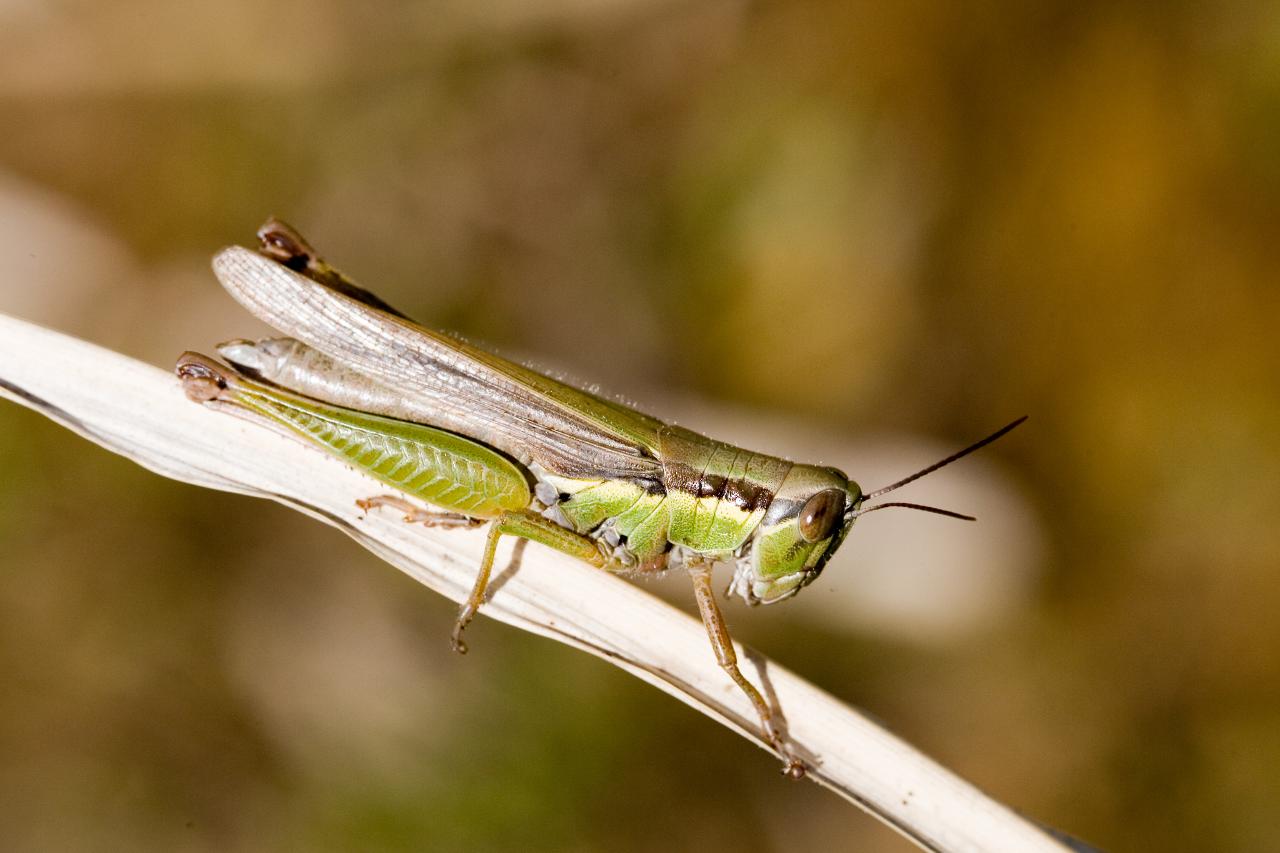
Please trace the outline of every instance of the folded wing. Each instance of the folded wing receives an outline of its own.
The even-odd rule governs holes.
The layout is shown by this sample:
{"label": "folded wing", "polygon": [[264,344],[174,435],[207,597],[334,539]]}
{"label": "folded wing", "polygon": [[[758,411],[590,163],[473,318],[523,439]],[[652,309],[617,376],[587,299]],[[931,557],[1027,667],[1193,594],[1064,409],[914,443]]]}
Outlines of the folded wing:
{"label": "folded wing", "polygon": [[429,423],[488,443],[526,464],[534,463],[568,477],[606,477],[659,478],[662,466],[656,457],[662,421],[559,381],[449,336],[426,329],[328,287],[248,249],[233,246],[215,255],[213,269],[224,287],[251,312],[270,325],[392,389],[399,390],[433,413]]}

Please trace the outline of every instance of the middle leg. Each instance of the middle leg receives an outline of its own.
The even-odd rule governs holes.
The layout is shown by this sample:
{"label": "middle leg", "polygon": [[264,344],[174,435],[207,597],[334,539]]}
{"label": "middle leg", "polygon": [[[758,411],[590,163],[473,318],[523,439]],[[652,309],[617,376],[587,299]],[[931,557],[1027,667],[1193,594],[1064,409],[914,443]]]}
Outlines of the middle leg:
{"label": "middle leg", "polygon": [[693,584],[697,605],[718,663],[746,695],[756,710],[765,739],[773,746],[785,763],[783,773],[793,778],[803,778],[805,771],[804,764],[792,754],[786,745],[777,724],[776,716],[757,688],[741,672],[737,663],[737,657],[727,625],[715,600],[711,574],[711,564],[699,561],[687,563],[687,569]]}

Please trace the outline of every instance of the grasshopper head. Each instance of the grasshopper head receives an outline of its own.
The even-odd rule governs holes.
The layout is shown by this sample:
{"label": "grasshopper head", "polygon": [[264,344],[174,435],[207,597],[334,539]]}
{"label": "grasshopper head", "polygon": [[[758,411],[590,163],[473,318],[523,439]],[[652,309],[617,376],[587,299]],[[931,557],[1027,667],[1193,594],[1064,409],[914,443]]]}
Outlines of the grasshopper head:
{"label": "grasshopper head", "polygon": [[892,501],[864,507],[864,502],[896,490],[951,463],[1000,438],[1026,420],[1023,416],[976,443],[890,485],[865,495],[858,485],[836,468],[796,464],[787,475],[752,536],[750,554],[740,559],[728,594],[739,594],[749,605],[772,603],[787,599],[816,578],[845,537],[857,517],[868,512],[894,507],[918,510],[972,522],[972,516],[920,504]]}
{"label": "grasshopper head", "polygon": [[789,598],[817,577],[849,531],[864,497],[859,486],[839,470],[827,467],[795,465],[775,495],[753,536],[750,556],[740,561],[730,592],[740,594],[748,604],[772,603]]}

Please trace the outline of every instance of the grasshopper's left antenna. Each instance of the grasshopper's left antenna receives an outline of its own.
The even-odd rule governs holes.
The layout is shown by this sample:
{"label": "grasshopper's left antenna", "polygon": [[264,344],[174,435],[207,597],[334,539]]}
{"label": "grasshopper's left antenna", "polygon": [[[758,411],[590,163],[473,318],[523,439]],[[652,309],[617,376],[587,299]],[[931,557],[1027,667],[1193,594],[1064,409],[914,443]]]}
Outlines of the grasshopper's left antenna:
{"label": "grasshopper's left antenna", "polygon": [[[997,440],[1021,424],[1028,418],[1024,415],[977,442],[919,471],[888,486],[876,490],[865,495],[863,501],[873,499],[902,487],[940,469]],[[854,515],[858,515],[881,509],[895,507],[913,509],[933,513],[963,520],[974,521],[974,517],[943,509],[919,504],[899,502],[888,502],[860,509]]]}

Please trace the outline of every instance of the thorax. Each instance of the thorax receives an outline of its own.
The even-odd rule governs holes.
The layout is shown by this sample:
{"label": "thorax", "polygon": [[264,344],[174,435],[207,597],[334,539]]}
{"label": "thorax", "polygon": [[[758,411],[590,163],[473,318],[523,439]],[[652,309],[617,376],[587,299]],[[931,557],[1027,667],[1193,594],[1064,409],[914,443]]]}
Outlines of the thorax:
{"label": "thorax", "polygon": [[619,561],[627,565],[642,565],[675,547],[678,552],[692,552],[716,559],[742,554],[793,463],[710,439],[680,427],[666,426],[660,432],[661,479],[576,479],[536,470],[539,499],[551,505],[547,513],[566,526],[611,545]]}

